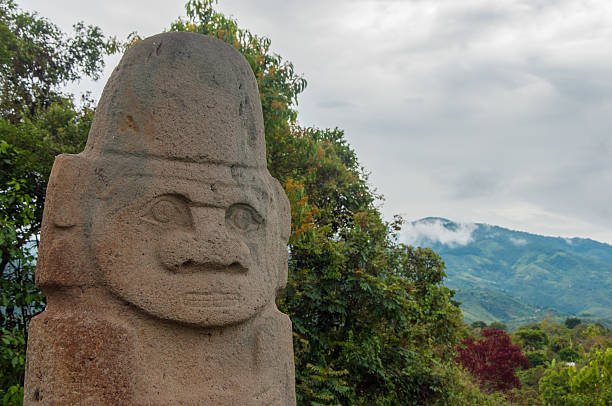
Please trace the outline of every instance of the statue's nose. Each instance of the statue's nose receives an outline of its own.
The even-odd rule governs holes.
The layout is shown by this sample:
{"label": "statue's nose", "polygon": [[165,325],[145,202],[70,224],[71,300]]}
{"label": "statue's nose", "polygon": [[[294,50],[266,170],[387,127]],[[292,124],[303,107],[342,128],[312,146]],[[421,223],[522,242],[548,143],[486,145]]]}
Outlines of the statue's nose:
{"label": "statue's nose", "polygon": [[193,228],[187,229],[175,230],[162,237],[162,243],[158,253],[162,262],[167,269],[177,273],[190,273],[211,271],[246,272],[250,268],[251,256],[250,250],[240,237],[229,232],[225,223],[225,212],[217,208],[200,207],[192,210],[193,220]]}

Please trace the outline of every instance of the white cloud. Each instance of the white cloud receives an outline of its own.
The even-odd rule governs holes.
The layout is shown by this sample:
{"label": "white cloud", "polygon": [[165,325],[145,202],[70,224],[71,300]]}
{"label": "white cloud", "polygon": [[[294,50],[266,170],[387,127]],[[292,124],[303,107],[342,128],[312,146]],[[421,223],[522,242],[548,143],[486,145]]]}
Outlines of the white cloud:
{"label": "white cloud", "polygon": [[473,240],[472,234],[477,227],[475,223],[452,223],[450,227],[445,226],[445,222],[439,219],[421,221],[406,224],[401,233],[403,242],[410,245],[421,245],[428,242],[440,243],[445,245],[454,246],[466,245]]}
{"label": "white cloud", "polygon": [[512,243],[517,246],[523,246],[527,244],[527,240],[520,238],[510,237],[509,239],[511,243]]}

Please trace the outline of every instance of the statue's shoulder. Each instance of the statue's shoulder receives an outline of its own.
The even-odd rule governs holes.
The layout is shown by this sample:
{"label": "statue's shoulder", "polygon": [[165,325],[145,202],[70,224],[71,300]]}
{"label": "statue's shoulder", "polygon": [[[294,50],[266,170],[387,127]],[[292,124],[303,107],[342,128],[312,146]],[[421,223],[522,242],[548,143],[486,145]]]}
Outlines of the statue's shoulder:
{"label": "statue's shoulder", "polygon": [[295,392],[293,343],[292,324],[290,318],[285,314],[281,312],[274,306],[263,313],[256,327],[257,334],[256,345],[256,363],[259,375],[265,378],[269,383],[266,390],[260,394],[256,395],[255,399],[261,404],[296,405]]}
{"label": "statue's shoulder", "polygon": [[72,314],[55,314],[45,311],[31,320],[29,328],[30,336],[28,347],[24,404],[34,404],[53,405],[133,404],[134,388],[133,376],[134,356],[134,339],[130,329],[113,319],[84,317]]}

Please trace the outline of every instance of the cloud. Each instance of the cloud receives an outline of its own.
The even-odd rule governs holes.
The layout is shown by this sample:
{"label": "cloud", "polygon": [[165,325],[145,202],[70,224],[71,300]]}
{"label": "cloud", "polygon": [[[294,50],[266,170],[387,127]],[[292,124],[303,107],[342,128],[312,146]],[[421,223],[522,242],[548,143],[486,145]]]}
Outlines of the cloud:
{"label": "cloud", "polygon": [[451,246],[460,246],[465,245],[473,240],[472,234],[477,227],[475,223],[450,223],[440,219],[434,219],[432,220],[419,221],[407,224],[402,230],[402,238],[405,243],[411,245],[422,245],[428,243],[438,243]]}
{"label": "cloud", "polygon": [[510,237],[509,239],[511,243],[512,243],[517,246],[523,246],[527,244],[527,240],[520,238]]}

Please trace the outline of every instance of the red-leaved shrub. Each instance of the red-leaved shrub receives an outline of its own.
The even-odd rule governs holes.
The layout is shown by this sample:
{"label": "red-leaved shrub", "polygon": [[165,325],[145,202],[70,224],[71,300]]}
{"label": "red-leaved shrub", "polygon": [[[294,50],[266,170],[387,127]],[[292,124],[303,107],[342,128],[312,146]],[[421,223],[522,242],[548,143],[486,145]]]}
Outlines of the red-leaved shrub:
{"label": "red-leaved shrub", "polygon": [[517,367],[529,368],[529,361],[521,352],[520,348],[512,344],[510,337],[505,331],[493,329],[483,329],[481,333],[482,339],[476,340],[472,337],[462,341],[463,346],[458,348],[458,362],[473,375],[478,379],[483,390],[488,392],[505,391],[520,387],[520,382],[514,371]]}

